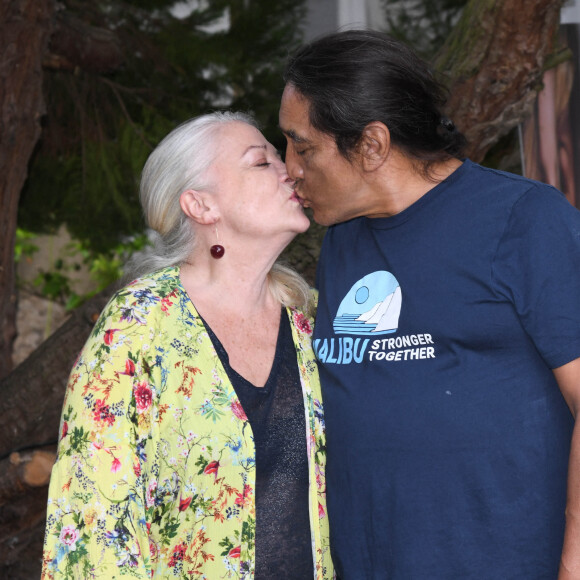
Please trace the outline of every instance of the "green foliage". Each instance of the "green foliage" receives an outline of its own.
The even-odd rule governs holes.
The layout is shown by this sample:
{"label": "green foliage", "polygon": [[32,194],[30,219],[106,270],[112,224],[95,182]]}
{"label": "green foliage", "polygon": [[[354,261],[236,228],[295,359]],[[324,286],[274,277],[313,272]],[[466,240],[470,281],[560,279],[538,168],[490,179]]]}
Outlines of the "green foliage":
{"label": "green foliage", "polygon": [[71,236],[81,241],[96,252],[111,251],[122,238],[142,231],[143,225],[136,189],[140,168],[147,156],[149,149],[127,123],[121,120],[117,140],[83,143],[81,151],[74,151],[55,160],[46,155],[38,156],[33,164],[19,210],[19,221],[29,229],[39,233],[50,233],[57,230],[60,224],[66,224]]}
{"label": "green foliage", "polygon": [[126,262],[135,252],[143,249],[148,242],[146,235],[142,234],[132,238],[128,241],[119,243],[111,252],[98,254],[87,248],[79,245],[79,249],[85,257],[85,263],[89,266],[90,277],[97,283],[96,292],[105,288],[120,278],[123,273],[123,267]]}
{"label": "green foliage", "polygon": [[[123,267],[126,262],[135,252],[143,249],[148,242],[146,234],[140,234],[119,243],[114,247],[102,252],[96,251],[83,241],[73,241],[67,245],[64,258],[59,258],[49,265],[48,269],[41,269],[33,281],[33,284],[41,295],[53,301],[63,304],[67,310],[73,309],[95,294],[112,284],[123,275]],[[94,283],[93,290],[87,293],[79,294],[74,289],[73,274],[81,269],[81,263],[85,266],[91,279]]]}
{"label": "green foliage", "polygon": [[18,227],[16,230],[15,243],[15,254],[14,261],[17,263],[26,258],[30,258],[39,250],[38,246],[31,242],[36,238],[36,234]]}
{"label": "green foliage", "polygon": [[[125,57],[122,67],[104,75],[85,71],[50,71],[45,74],[45,95],[47,114],[42,137],[29,169],[29,177],[21,196],[18,221],[22,229],[37,233],[53,233],[64,223],[97,277],[103,280],[120,273],[119,260],[127,252],[118,245],[143,233],[144,225],[138,200],[138,184],[142,166],[153,148],[171,129],[184,120],[209,111],[226,108],[254,112],[270,140],[283,144],[276,128],[279,98],[282,90],[281,73],[286,55],[300,40],[298,26],[304,14],[305,0],[210,0],[190,4],[194,7],[186,17],[178,19],[172,11],[176,4],[174,0],[64,0],[63,7],[67,13],[94,27],[113,31]],[[50,296],[72,296],[65,271],[53,268],[39,279],[43,292]],[[21,243],[18,247],[19,255],[29,250]]]}
{"label": "green foliage", "polygon": [[420,55],[429,60],[443,44],[459,17],[463,7],[467,4],[468,0],[380,0],[386,14],[388,32],[394,37],[413,47]]}
{"label": "green foliage", "polygon": [[39,288],[43,296],[53,301],[60,301],[73,293],[70,284],[70,279],[62,271],[62,263],[57,263],[55,270],[46,272],[40,272],[34,281],[34,285]]}

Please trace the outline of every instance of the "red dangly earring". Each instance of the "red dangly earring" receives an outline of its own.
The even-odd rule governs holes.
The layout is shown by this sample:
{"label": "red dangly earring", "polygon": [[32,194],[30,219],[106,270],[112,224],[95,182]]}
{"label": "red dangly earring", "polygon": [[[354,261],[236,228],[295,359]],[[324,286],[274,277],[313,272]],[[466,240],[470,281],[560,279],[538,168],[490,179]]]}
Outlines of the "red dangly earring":
{"label": "red dangly earring", "polygon": [[[225,252],[225,250],[223,246],[219,244],[216,244],[211,246],[210,251],[211,256],[215,259],[220,259],[224,256]],[[215,228],[217,242],[219,240],[217,229],[217,226]]]}

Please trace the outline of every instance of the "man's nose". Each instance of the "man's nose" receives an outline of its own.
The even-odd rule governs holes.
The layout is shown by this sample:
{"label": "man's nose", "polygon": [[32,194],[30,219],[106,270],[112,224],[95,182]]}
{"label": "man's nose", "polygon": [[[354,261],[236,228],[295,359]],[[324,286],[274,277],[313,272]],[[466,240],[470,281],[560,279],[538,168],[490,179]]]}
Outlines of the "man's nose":
{"label": "man's nose", "polygon": [[285,162],[286,164],[286,169],[289,176],[294,180],[303,179],[303,170],[298,160],[298,156],[293,152],[291,147],[287,147]]}

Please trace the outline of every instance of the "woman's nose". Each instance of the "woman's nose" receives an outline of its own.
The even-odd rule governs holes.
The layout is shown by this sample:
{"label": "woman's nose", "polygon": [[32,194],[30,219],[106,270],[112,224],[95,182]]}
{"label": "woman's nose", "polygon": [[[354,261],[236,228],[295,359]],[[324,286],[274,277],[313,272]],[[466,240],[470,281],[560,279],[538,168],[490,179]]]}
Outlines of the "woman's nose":
{"label": "woman's nose", "polygon": [[289,176],[287,169],[287,168],[284,162],[280,161],[281,162],[277,163],[277,168],[279,176],[279,180],[284,183],[292,180]]}

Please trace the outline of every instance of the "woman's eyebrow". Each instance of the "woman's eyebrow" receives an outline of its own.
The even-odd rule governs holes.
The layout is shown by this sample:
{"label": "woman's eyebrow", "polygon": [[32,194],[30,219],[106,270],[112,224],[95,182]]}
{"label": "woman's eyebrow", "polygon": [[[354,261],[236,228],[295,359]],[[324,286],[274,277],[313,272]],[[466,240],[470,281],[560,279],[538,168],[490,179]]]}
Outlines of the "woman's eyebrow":
{"label": "woman's eyebrow", "polygon": [[267,146],[265,145],[251,145],[246,148],[241,157],[243,157],[250,151],[254,149],[262,149],[266,151],[267,150]]}

